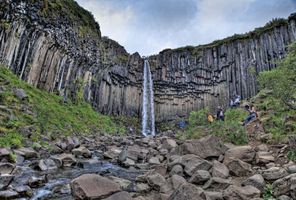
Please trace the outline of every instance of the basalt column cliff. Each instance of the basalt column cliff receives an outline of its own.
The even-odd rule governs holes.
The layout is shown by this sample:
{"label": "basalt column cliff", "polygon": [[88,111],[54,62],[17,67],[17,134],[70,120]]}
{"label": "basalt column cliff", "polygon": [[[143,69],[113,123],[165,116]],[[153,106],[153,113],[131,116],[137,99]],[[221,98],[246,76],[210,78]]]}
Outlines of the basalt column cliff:
{"label": "basalt column cliff", "polygon": [[170,49],[164,50],[157,55],[149,57],[153,75],[155,88],[156,113],[158,119],[167,119],[187,115],[190,111],[206,107],[213,111],[219,106],[228,106],[230,97],[236,94],[240,95],[244,98],[248,98],[254,96],[258,90],[258,84],[256,80],[256,76],[259,72],[276,67],[276,61],[283,58],[287,54],[288,47],[296,38],[296,15],[292,14],[288,20],[281,19],[277,19],[270,22],[264,27],[255,29],[254,31],[241,35],[237,35],[202,46],[194,47],[190,46],[172,50]]}
{"label": "basalt column cliff", "polygon": [[[35,86],[76,101],[83,97],[98,111],[108,114],[135,116],[141,116],[143,66],[144,62],[138,53],[130,55],[117,42],[101,36],[99,25],[95,21],[92,15],[81,7],[73,0],[2,0],[0,6],[0,62],[9,68],[22,79]],[[296,40],[296,16],[292,15],[286,20],[275,20],[264,27],[244,35],[238,35],[207,45],[195,47],[187,47],[171,50],[165,50],[154,56],[149,57],[151,71],[154,82],[156,121],[165,120],[186,115],[191,111],[207,106],[213,109],[219,105],[228,105],[229,97],[235,93],[239,94],[244,98],[252,97],[257,91],[256,74],[261,71],[271,69],[276,66],[275,60],[285,57],[287,50],[287,45]]]}
{"label": "basalt column cliff", "polygon": [[141,88],[143,61],[138,53],[130,55],[118,43],[107,38],[101,37],[99,26],[94,20],[93,16],[72,0],[31,1],[11,0],[3,0],[0,5],[0,61],[9,68],[22,79],[33,85],[51,92],[55,92],[67,98],[76,99],[83,94],[85,100],[89,101],[95,109],[101,112],[109,114],[117,114],[136,115],[140,112],[141,98]]}

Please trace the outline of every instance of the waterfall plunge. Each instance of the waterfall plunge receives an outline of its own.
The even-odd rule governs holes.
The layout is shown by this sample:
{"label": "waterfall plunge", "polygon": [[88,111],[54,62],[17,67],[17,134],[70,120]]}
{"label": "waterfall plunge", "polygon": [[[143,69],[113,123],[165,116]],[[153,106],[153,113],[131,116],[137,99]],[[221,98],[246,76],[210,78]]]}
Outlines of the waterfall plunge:
{"label": "waterfall plunge", "polygon": [[143,88],[142,115],[142,134],[145,136],[150,135],[155,136],[155,127],[154,108],[154,101],[153,84],[152,77],[148,60],[145,60],[144,63],[143,82]]}

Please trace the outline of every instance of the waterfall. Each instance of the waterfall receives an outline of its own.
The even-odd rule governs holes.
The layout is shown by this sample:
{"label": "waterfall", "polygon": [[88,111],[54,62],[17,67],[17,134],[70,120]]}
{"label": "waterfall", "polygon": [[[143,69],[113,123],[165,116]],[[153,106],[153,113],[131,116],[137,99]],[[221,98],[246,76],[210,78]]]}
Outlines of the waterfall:
{"label": "waterfall", "polygon": [[142,107],[142,134],[145,136],[150,135],[154,136],[155,134],[155,127],[154,108],[154,101],[153,84],[152,77],[148,60],[145,60],[144,63],[143,82],[143,91],[142,98],[143,96]]}

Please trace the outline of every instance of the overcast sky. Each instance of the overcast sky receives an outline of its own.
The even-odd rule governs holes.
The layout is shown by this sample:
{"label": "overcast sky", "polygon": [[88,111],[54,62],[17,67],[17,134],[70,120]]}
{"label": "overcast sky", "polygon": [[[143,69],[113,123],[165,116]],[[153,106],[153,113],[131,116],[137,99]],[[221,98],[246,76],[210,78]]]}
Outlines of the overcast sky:
{"label": "overcast sky", "polygon": [[205,44],[237,33],[244,33],[254,29],[256,27],[262,26],[273,18],[288,17],[292,12],[296,12],[296,0],[76,0],[79,4],[91,12],[99,23],[101,28],[102,35],[107,36],[123,45],[129,53],[138,52],[142,55],[148,55],[155,54],[166,48],[176,48],[181,46]]}

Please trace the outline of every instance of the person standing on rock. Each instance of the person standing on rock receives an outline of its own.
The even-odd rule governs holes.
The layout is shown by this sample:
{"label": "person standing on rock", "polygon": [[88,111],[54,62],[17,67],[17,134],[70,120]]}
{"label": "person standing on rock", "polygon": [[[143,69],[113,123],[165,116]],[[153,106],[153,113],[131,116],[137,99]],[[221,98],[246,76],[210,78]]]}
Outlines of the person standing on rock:
{"label": "person standing on rock", "polygon": [[218,120],[224,121],[224,112],[221,106],[219,106],[218,109],[216,119],[217,117],[217,121]]}

